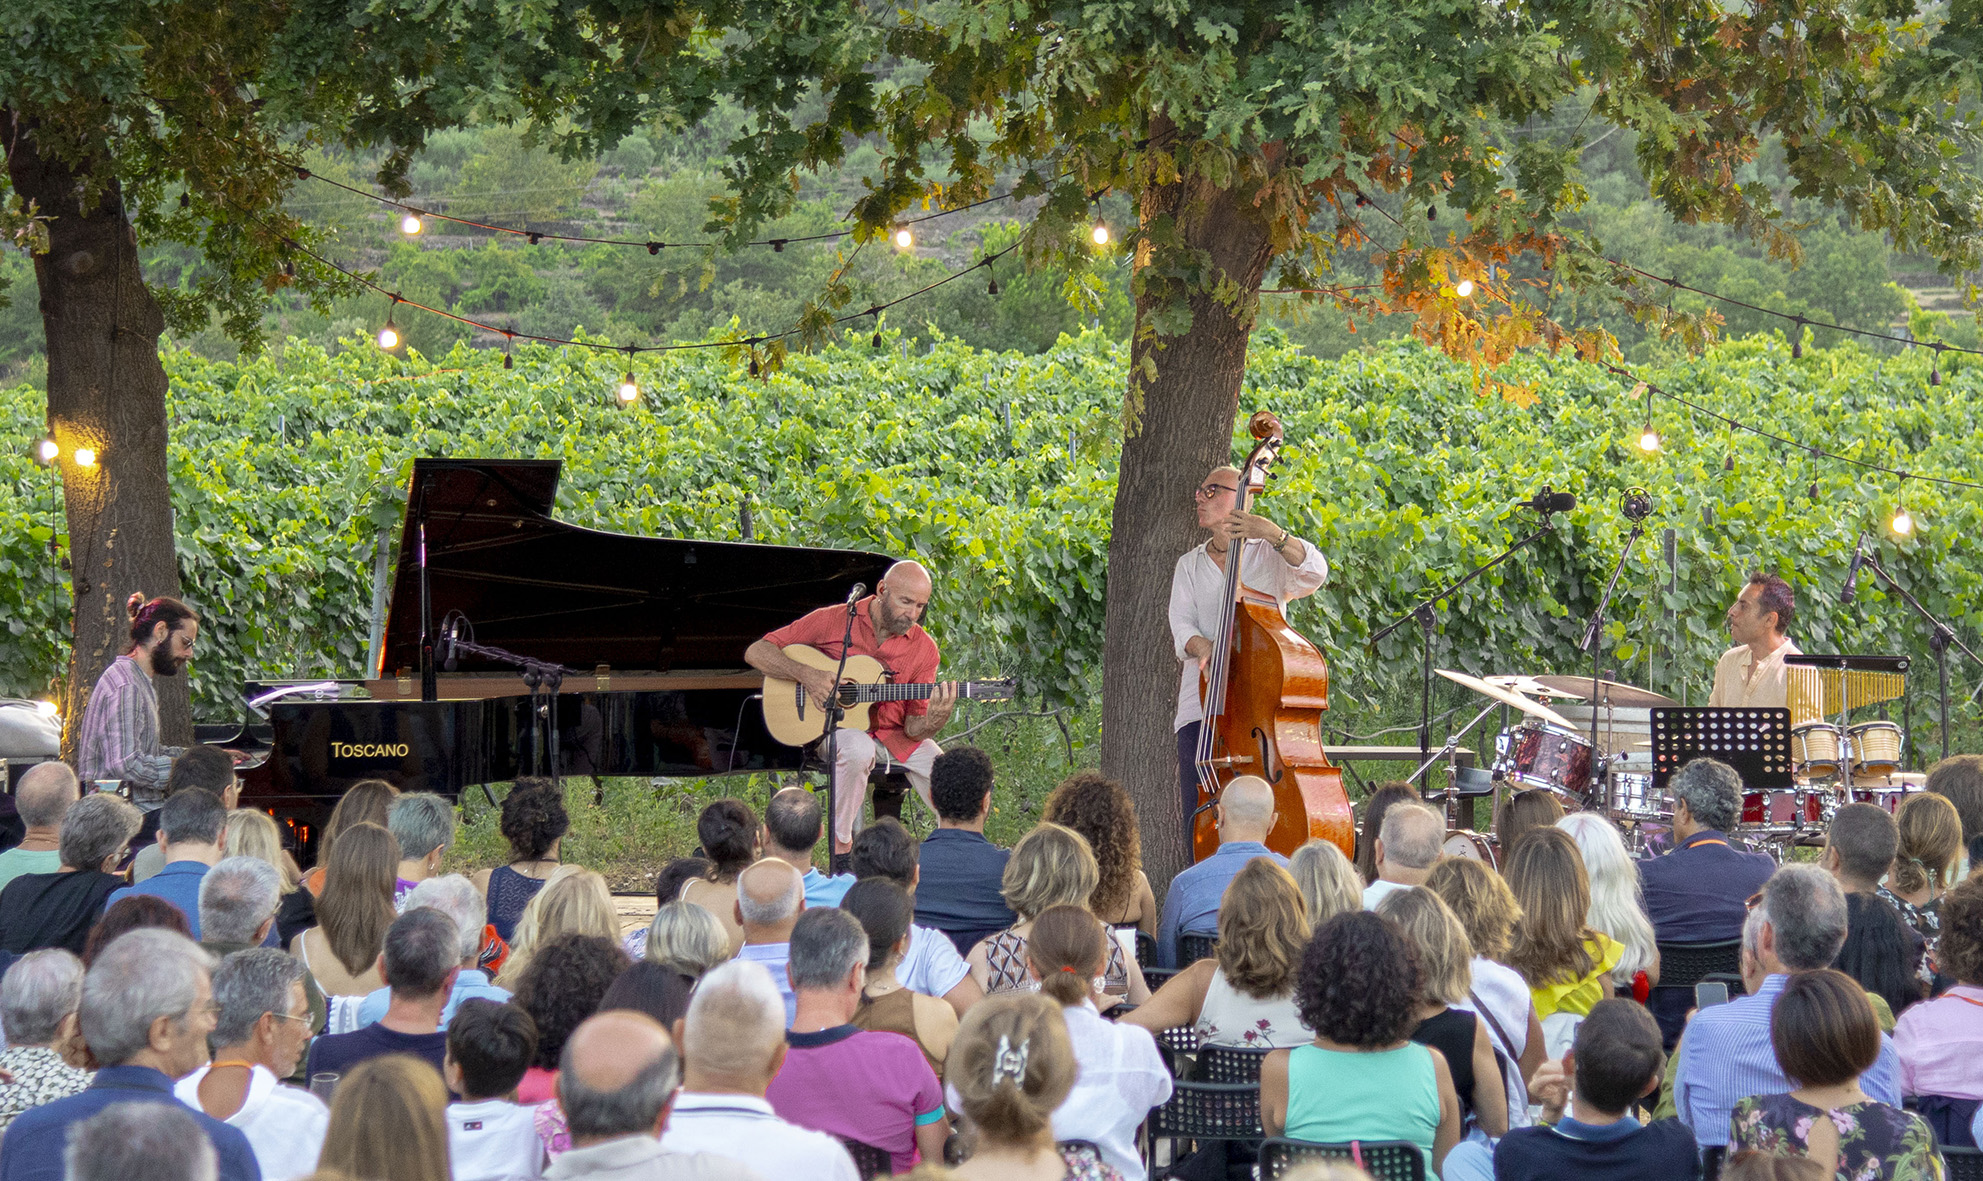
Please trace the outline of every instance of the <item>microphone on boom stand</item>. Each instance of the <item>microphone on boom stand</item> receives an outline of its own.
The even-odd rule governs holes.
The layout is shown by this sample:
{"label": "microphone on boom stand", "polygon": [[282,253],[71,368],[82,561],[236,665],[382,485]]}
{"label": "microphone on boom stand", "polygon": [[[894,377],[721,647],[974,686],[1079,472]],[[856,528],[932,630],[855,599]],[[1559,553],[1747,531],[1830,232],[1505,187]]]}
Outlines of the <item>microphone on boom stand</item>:
{"label": "microphone on boom stand", "polygon": [[1856,594],[1856,584],[1859,573],[1865,561],[1864,546],[1864,533],[1861,531],[1855,542],[1855,550],[1837,601],[1842,605],[1852,603]]}
{"label": "microphone on boom stand", "polygon": [[1629,520],[1635,523],[1643,521],[1651,514],[1653,507],[1652,497],[1644,487],[1632,487],[1624,493],[1621,505],[1622,514]]}
{"label": "microphone on boom stand", "polygon": [[1518,507],[1526,507],[1546,516],[1558,512],[1567,512],[1576,508],[1577,498],[1572,492],[1556,492],[1550,485],[1544,485],[1541,490],[1529,499],[1515,502]]}
{"label": "microphone on boom stand", "polygon": [[866,594],[867,588],[864,583],[856,582],[852,587],[845,601],[845,605],[852,611],[859,599]]}

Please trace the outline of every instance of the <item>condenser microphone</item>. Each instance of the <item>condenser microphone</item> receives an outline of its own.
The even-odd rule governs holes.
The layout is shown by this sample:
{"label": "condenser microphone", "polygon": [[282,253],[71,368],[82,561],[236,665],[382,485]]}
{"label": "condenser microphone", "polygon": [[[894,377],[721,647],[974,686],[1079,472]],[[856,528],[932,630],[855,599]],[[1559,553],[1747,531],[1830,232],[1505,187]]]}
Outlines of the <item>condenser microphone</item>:
{"label": "condenser microphone", "polygon": [[1542,489],[1528,500],[1516,502],[1518,507],[1527,507],[1546,516],[1553,513],[1570,511],[1576,507],[1577,499],[1573,493],[1554,491],[1550,485],[1544,485]]}
{"label": "condenser microphone", "polygon": [[1856,582],[1864,560],[1863,546],[1864,536],[1863,531],[1856,540],[1854,553],[1839,595],[1839,604],[1850,604],[1854,600],[1856,593]]}
{"label": "condenser microphone", "polygon": [[1636,523],[1644,520],[1652,513],[1653,501],[1648,491],[1641,487],[1632,487],[1625,492],[1621,504],[1622,513],[1627,519]]}

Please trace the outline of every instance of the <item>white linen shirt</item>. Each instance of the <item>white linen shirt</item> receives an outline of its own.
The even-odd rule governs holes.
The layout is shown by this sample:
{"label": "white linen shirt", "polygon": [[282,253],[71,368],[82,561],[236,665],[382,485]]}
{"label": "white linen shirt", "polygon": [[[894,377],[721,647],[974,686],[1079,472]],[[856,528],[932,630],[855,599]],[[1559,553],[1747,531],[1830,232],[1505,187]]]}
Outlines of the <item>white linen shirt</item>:
{"label": "white linen shirt", "polygon": [[[1174,730],[1204,718],[1200,689],[1200,662],[1186,654],[1185,645],[1195,635],[1215,642],[1224,603],[1225,575],[1201,544],[1180,557],[1175,566],[1169,612],[1175,654],[1182,663]],[[1307,541],[1302,539],[1304,554],[1301,564],[1292,566],[1267,541],[1250,540],[1241,549],[1240,581],[1244,587],[1275,597],[1281,605],[1319,590],[1327,578],[1328,567],[1317,546]]]}
{"label": "white linen shirt", "polygon": [[661,1141],[663,1150],[680,1153],[702,1153],[734,1159],[766,1178],[781,1181],[860,1181],[852,1160],[841,1141],[826,1133],[804,1129],[777,1116],[767,1101],[759,1097],[727,1093],[699,1093],[683,1091],[677,1097]]}
{"label": "white linen shirt", "polygon": [[909,933],[909,944],[895,971],[898,982],[912,991],[940,999],[957,986],[969,973],[968,965],[947,936],[932,928],[912,924]]}
{"label": "white linen shirt", "polygon": [[[328,1125],[328,1107],[311,1092],[281,1084],[266,1066],[254,1065],[242,1107],[223,1122],[240,1130],[247,1139],[265,1181],[288,1181],[315,1173]],[[204,1065],[175,1083],[174,1094],[181,1102],[197,1111],[202,1111],[196,1089],[211,1067]]]}
{"label": "white linen shirt", "polygon": [[1782,658],[1802,652],[1796,644],[1787,639],[1781,646],[1752,669],[1753,655],[1748,645],[1738,645],[1727,650],[1718,660],[1708,705],[1715,707],[1782,708],[1787,706],[1787,670]]}
{"label": "white linen shirt", "polygon": [[1136,1144],[1136,1133],[1151,1109],[1165,1102],[1173,1092],[1173,1080],[1150,1032],[1140,1027],[1103,1020],[1090,999],[1062,1009],[1078,1070],[1076,1084],[1054,1113],[1051,1126],[1057,1141],[1082,1140],[1096,1144],[1104,1161],[1120,1172],[1125,1181],[1145,1181],[1147,1173]]}

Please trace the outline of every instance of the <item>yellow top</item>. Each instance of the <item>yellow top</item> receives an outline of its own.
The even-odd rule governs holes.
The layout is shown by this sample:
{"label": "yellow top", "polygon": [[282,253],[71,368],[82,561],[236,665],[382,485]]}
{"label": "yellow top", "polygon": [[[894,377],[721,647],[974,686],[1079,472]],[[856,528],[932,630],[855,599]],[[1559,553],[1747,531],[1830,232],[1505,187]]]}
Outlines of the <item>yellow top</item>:
{"label": "yellow top", "polygon": [[1604,995],[1600,981],[1611,973],[1618,963],[1625,949],[1623,945],[1601,932],[1592,932],[1591,938],[1586,940],[1585,947],[1595,961],[1593,969],[1586,975],[1574,981],[1552,983],[1531,989],[1538,1020],[1560,1012],[1585,1016]]}

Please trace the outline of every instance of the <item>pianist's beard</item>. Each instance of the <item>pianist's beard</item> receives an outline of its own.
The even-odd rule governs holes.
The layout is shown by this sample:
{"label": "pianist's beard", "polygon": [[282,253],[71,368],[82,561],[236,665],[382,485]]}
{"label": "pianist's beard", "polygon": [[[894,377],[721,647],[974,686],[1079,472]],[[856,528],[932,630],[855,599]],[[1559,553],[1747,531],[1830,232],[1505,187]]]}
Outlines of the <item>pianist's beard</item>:
{"label": "pianist's beard", "polygon": [[153,673],[159,676],[172,677],[178,676],[189,658],[172,656],[164,643],[152,650],[149,660]]}

